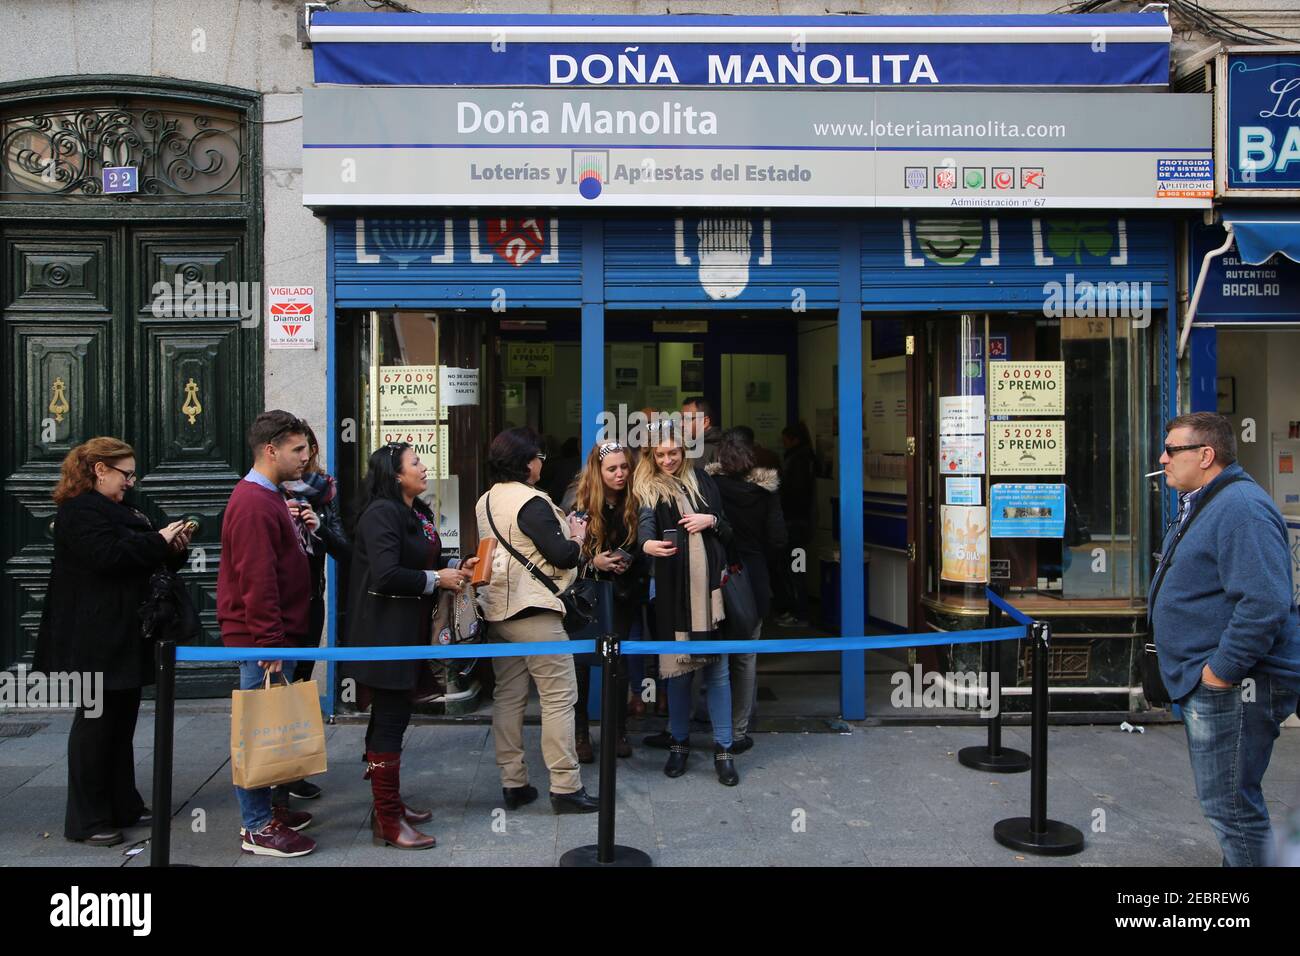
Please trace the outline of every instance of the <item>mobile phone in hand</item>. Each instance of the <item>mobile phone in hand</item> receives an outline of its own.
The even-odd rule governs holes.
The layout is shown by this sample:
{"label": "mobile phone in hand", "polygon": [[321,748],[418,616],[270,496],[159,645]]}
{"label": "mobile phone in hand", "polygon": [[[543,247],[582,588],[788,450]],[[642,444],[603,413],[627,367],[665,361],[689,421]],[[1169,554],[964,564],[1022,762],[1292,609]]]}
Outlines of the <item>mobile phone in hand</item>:
{"label": "mobile phone in hand", "polygon": [[615,548],[610,552],[616,560],[626,565],[630,565],[633,559],[631,554],[622,548]]}

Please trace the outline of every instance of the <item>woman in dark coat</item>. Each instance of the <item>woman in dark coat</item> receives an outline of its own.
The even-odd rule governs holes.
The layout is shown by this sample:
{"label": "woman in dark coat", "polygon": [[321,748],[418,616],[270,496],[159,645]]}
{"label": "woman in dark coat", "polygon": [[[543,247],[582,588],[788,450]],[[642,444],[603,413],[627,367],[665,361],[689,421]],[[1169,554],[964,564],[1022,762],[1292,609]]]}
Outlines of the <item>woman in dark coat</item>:
{"label": "woman in dark coat", "polygon": [[[427,488],[427,470],[408,443],[391,443],[370,455],[366,485],[368,501],[357,521],[350,577],[348,647],[429,646],[435,588],[458,589],[466,584],[477,558],[461,563],[444,559],[432,512],[420,496]],[[435,846],[436,838],[421,833],[410,824],[431,821],[432,811],[407,808],[400,796],[400,764],[402,739],[412,712],[412,695],[425,662],[420,660],[345,662],[341,673],[371,691],[371,714],[366,736],[367,777],[372,782],[373,804],[373,843],[405,849],[425,849]]]}
{"label": "woman in dark coat", "polygon": [[[54,499],[58,506],[54,524],[54,558],[32,667],[41,674],[81,673],[84,699],[79,701],[68,742],[68,799],[65,820],[65,837],[93,845],[110,846],[123,842],[122,827],[151,822],[151,814],[135,786],[133,740],[142,687],[153,682],[153,645],[144,638],[139,611],[153,572],[166,565],[176,570],[184,563],[190,530],[179,520],[156,532],[145,516],[122,501],[136,478],[133,448],[115,437],[96,437],[74,448],[65,459]],[[85,684],[91,675],[102,675],[102,690]]]}
{"label": "woman in dark coat", "polygon": [[[686,458],[684,442],[670,418],[651,426],[649,446],[639,461],[632,486],[638,507],[638,542],[643,553],[653,560],[655,625],[659,641],[714,640],[725,615],[720,580],[732,531],[724,516],[719,492],[712,478]],[[668,745],[670,753],[663,772],[671,778],[685,773],[689,755],[689,723],[691,704],[691,673],[702,670],[715,744],[715,770],[722,785],[733,786],[739,782],[732,748],[731,697],[727,655],[660,654],[660,676],[668,682],[669,728],[666,734],[645,739],[648,746]]]}
{"label": "woman in dark coat", "polygon": [[[723,432],[716,461],[705,468],[715,478],[726,518],[734,531],[728,554],[732,562],[741,564],[752,592],[759,622],[751,637],[756,640],[761,636],[762,621],[771,608],[772,592],[767,557],[772,554],[778,560],[787,547],[787,535],[779,492],[779,477],[776,469],[757,466],[752,434],[747,428],[737,427]],[[754,742],[748,733],[756,696],[756,654],[731,654],[730,659],[734,752],[743,754]]]}

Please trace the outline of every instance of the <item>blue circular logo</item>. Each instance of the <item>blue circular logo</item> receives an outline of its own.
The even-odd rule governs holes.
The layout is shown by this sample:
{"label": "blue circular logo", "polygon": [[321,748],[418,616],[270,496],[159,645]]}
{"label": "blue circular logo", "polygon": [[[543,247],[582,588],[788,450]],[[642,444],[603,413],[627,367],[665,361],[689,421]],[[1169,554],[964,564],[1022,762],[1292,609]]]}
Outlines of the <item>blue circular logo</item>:
{"label": "blue circular logo", "polygon": [[579,185],[579,191],[582,196],[588,200],[592,200],[599,196],[602,190],[602,184],[597,174],[593,173],[587,173],[581,179]]}

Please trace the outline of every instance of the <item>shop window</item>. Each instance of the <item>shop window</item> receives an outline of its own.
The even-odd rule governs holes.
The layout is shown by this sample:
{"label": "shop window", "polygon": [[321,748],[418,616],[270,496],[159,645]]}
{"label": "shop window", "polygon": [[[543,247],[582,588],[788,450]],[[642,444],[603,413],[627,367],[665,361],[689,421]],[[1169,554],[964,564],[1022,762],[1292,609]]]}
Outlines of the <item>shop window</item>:
{"label": "shop window", "polygon": [[1145,506],[1140,472],[1152,455],[1140,424],[1150,414],[1133,370],[1147,363],[1145,339],[1123,318],[1049,319],[1012,312],[932,321],[928,326],[932,434],[928,491],[930,582],[942,601],[982,602],[985,582],[1000,581],[1014,593],[1072,601],[1109,600],[1130,604],[1143,599],[1147,575],[1142,546]]}
{"label": "shop window", "polygon": [[357,474],[363,476],[370,451],[392,441],[411,443],[428,471],[428,489],[423,496],[437,517],[443,550],[454,556],[477,545],[474,505],[483,488],[486,424],[481,413],[482,322],[469,315],[414,311],[364,313],[359,324],[357,340],[359,362],[356,399],[360,449]]}

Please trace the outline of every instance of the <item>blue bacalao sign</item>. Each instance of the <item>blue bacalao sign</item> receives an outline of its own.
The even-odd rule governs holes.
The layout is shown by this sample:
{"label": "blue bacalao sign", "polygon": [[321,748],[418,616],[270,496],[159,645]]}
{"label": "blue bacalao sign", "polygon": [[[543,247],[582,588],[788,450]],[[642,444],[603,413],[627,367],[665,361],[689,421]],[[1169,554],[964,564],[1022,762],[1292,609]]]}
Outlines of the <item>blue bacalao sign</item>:
{"label": "blue bacalao sign", "polygon": [[883,86],[888,87],[1163,86],[1167,84],[1170,28],[1162,14],[903,17],[823,16],[819,17],[466,15],[430,15],[318,12],[309,20],[317,84],[381,85],[747,87]]}
{"label": "blue bacalao sign", "polygon": [[1300,52],[1229,55],[1227,65],[1226,141],[1227,161],[1226,166],[1227,188],[1243,190],[1300,190]]}
{"label": "blue bacalao sign", "polygon": [[[1300,265],[1280,253],[1257,265],[1243,262],[1235,244],[1225,252],[1211,258],[1195,320],[1198,325],[1213,325],[1230,323],[1259,324],[1300,322]],[[1192,227],[1188,259],[1191,281],[1195,283],[1206,253],[1223,245],[1226,234],[1222,225],[1205,226],[1198,224]]]}

